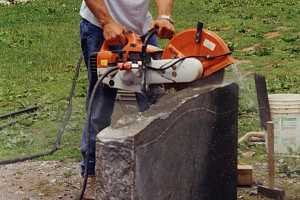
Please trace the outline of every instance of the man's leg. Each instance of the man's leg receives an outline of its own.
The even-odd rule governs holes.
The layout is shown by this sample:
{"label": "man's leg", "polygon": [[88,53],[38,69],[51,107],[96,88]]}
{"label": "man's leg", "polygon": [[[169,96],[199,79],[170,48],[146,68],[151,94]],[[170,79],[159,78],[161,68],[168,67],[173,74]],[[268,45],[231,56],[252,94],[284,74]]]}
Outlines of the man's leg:
{"label": "man's leg", "polygon": [[[106,127],[110,125],[111,121],[111,117],[113,110],[115,100],[117,91],[116,89],[112,89],[106,86],[99,86],[95,95],[92,106],[91,117],[90,130],[87,129],[87,122],[85,125],[82,136],[81,148],[81,152],[83,157],[83,161],[81,163],[81,172],[83,176],[85,168],[86,167],[88,168],[88,175],[95,175],[95,156],[96,134]],[[87,105],[88,103],[94,86],[98,79],[95,69],[91,69],[89,66],[89,58],[92,53],[99,51],[104,41],[102,30],[98,27],[92,24],[85,20],[82,20],[80,24],[80,32],[82,52],[83,52],[85,62],[88,67],[88,76],[89,84],[87,94]],[[87,145],[86,136],[88,131],[89,131],[91,144],[90,145],[90,150],[88,166],[85,165],[86,154],[87,150]]]}

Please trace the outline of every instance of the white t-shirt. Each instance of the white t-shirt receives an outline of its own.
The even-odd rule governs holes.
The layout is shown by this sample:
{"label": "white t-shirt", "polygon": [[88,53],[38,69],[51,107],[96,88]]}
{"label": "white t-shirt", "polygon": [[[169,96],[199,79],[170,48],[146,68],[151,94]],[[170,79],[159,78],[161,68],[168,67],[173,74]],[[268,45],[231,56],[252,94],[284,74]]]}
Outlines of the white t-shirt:
{"label": "white t-shirt", "polygon": [[[113,18],[115,20],[129,30],[141,35],[145,34],[148,30],[151,24],[152,18],[151,14],[149,12],[149,6],[150,0],[104,0],[110,14]],[[91,23],[97,26],[101,27],[101,26],[96,18],[90,10],[86,5],[84,0],[83,1],[81,6],[80,13],[81,17],[87,20]]]}

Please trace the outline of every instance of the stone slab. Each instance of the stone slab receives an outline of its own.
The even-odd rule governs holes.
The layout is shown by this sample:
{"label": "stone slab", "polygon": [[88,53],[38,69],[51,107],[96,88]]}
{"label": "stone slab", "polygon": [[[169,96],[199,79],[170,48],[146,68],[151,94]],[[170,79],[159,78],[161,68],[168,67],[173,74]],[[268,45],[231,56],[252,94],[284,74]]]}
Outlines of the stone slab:
{"label": "stone slab", "polygon": [[97,138],[97,154],[96,173],[97,185],[96,200],[188,200],[213,200],[236,199],[237,171],[237,128],[238,106],[238,86],[233,83],[212,88],[195,88],[182,90],[175,95],[171,94],[167,95],[142,115],[128,115],[130,123],[120,125],[116,124],[102,131]]}

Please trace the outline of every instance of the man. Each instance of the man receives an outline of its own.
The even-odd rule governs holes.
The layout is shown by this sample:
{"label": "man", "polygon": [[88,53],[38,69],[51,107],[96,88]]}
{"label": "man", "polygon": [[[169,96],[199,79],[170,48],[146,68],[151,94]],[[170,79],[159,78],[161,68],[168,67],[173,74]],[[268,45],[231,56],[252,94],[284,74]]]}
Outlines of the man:
{"label": "man", "polygon": [[[84,0],[81,5],[80,14],[82,18],[80,25],[81,48],[84,56],[85,64],[89,66],[89,56],[94,52],[98,52],[105,40],[115,44],[125,44],[124,32],[128,31],[132,31],[141,36],[145,34],[152,27],[152,15],[148,12],[150,0]],[[91,150],[88,166],[85,165],[83,160],[81,164],[82,176],[87,166],[88,176],[95,176],[95,142],[96,134],[106,127],[110,125],[117,90],[104,86],[100,86],[97,91],[94,101],[90,127]],[[175,32],[171,17],[173,4],[173,0],[156,0],[158,15],[157,19],[153,21],[153,25],[158,28],[158,36],[161,38],[171,38]],[[89,85],[87,95],[87,103],[97,79],[97,74],[88,67],[88,73]],[[136,95],[139,109],[140,111],[144,111],[150,106],[146,95]],[[87,143],[86,144],[87,125],[85,125],[83,132],[81,147],[81,151],[84,159],[86,159]],[[93,186],[95,179],[90,177],[87,189],[92,191],[87,193],[88,197],[94,189]],[[150,43],[157,46],[156,37],[152,37]]]}

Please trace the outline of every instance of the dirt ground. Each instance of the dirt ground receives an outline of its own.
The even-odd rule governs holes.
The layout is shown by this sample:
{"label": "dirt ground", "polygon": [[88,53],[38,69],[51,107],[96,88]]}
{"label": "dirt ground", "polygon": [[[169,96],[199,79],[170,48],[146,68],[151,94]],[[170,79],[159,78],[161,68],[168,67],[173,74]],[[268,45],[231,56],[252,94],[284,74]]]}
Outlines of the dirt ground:
{"label": "dirt ground", "polygon": [[[286,198],[285,200],[300,200],[300,176],[296,174],[289,174],[277,173],[275,179],[275,187],[285,190]],[[267,177],[268,173],[267,168],[267,164],[265,163],[256,163],[253,167],[253,172],[254,182],[257,184],[262,184],[267,187]],[[241,200],[267,200],[270,198],[266,198],[258,195],[256,191],[257,189],[255,185],[251,188],[247,187],[238,189],[238,199]]]}
{"label": "dirt ground", "polygon": [[[79,168],[77,163],[69,163],[54,161],[37,161],[35,162],[28,162],[4,166],[0,166],[0,176],[1,180],[0,185],[0,200],[57,200],[61,199],[68,200],[76,199],[76,195],[79,195],[81,178],[79,175]],[[300,176],[293,176],[289,177],[280,173],[276,180],[278,186],[286,189],[287,196],[287,200],[300,200]],[[267,198],[260,197],[256,193],[256,187],[250,188],[239,188],[238,197],[239,200],[255,200],[253,199],[267,200]],[[254,170],[256,182],[266,183],[266,177],[265,175],[267,172],[265,163],[259,163],[254,166]]]}
{"label": "dirt ground", "polygon": [[61,199],[70,200],[74,199],[79,194],[81,178],[79,174],[79,167],[78,163],[67,163],[55,161],[38,161],[36,162],[29,162],[21,163],[10,165],[0,167],[0,200],[52,200]]}

